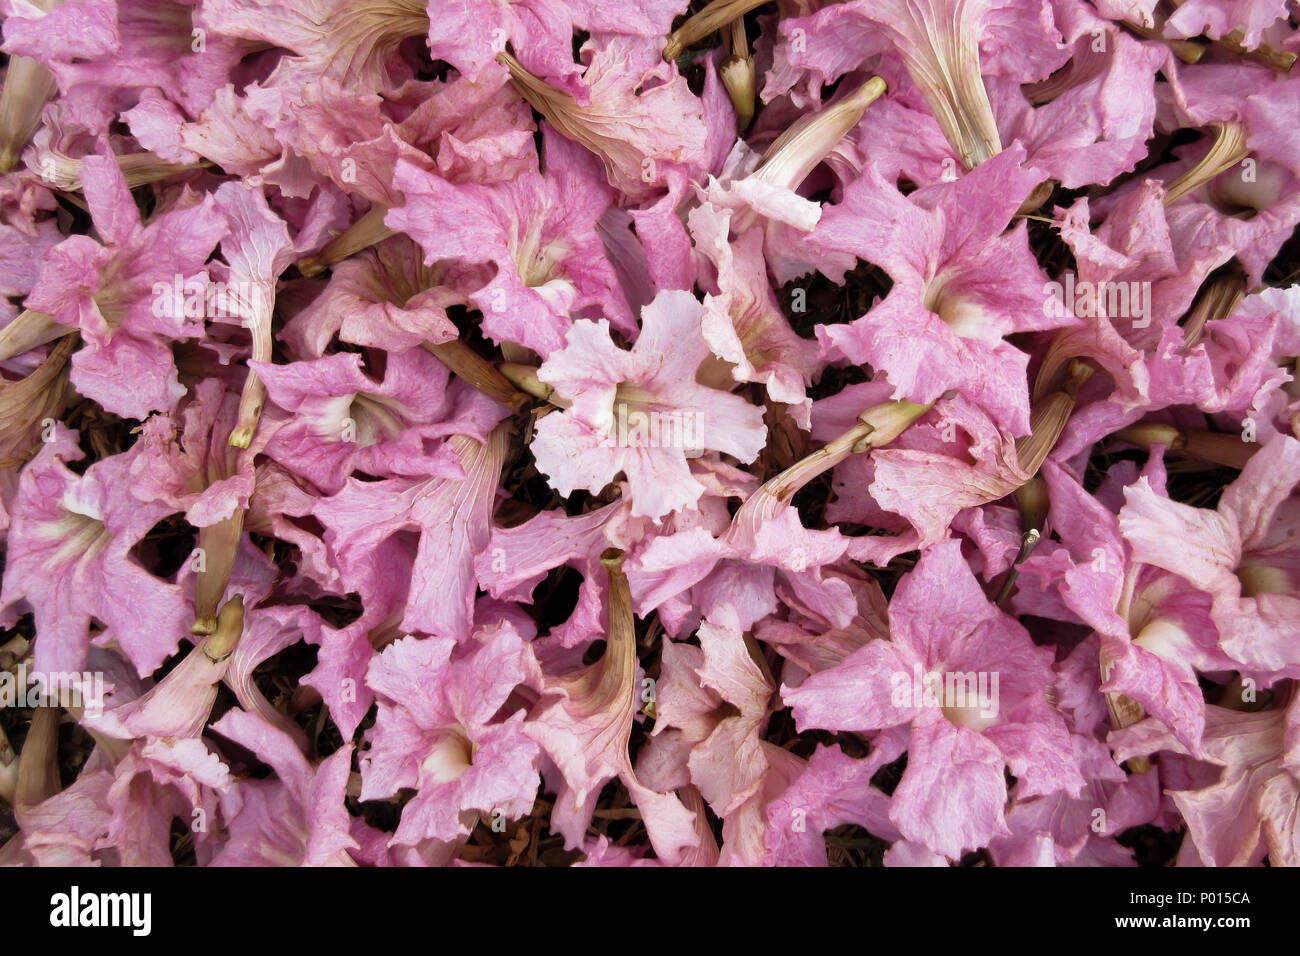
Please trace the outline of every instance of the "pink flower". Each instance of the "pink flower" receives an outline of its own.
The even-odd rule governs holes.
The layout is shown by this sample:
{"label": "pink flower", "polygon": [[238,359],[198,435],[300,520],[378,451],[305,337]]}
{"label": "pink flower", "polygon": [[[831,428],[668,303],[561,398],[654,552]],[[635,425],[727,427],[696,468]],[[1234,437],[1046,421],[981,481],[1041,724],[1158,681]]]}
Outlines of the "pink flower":
{"label": "pink flower", "polygon": [[1206,36],[1216,39],[1236,34],[1240,43],[1248,49],[1255,49],[1260,45],[1263,33],[1279,20],[1288,17],[1289,5],[1283,0],[1188,0],[1176,7],[1166,22],[1166,35],[1182,37]]}
{"label": "pink flower", "polygon": [[574,30],[603,34],[623,34],[652,38],[662,37],[684,5],[677,0],[653,0],[645,2],[582,0],[562,4],[551,0],[523,0],[517,3],[481,6],[467,2],[451,3],[430,21],[429,46],[432,58],[446,60],[471,79],[477,80],[509,43],[525,67],[539,76],[563,80],[581,69],[572,62]]}
{"label": "pink flower", "polygon": [[355,865],[349,851],[359,848],[351,832],[355,823],[342,803],[352,759],[352,745],[342,747],[313,768],[288,735],[246,711],[233,709],[211,726],[214,732],[246,748],[274,769],[275,777],[265,780],[243,779],[221,795],[221,807],[228,833],[224,846],[211,862],[213,866]]}
{"label": "pink flower", "polygon": [[1028,433],[1029,408],[1025,377],[1029,356],[1004,340],[1010,333],[1078,324],[1077,318],[1053,315],[1045,306],[1044,279],[1028,248],[1024,223],[1006,235],[1002,232],[1039,177],[1019,166],[1024,151],[1015,148],[955,182],[927,187],[905,197],[871,170],[847,189],[843,203],[828,210],[809,240],[817,249],[846,252],[880,265],[895,282],[887,297],[850,325],[818,326],[818,335],[831,355],[884,370],[896,388],[894,397],[927,404],[955,387],[982,406],[999,425],[1017,435]]}
{"label": "pink flower", "polygon": [[[190,291],[206,287],[205,261],[228,227],[212,196],[189,200],[143,224],[115,158],[104,146],[98,155],[86,157],[82,175],[99,242],[85,236],[71,236],[52,249],[45,258],[40,277],[27,301],[28,307],[46,312],[63,324],[80,329],[85,346],[74,354],[72,380],[80,392],[120,415],[143,419],[151,411],[169,411],[183,393],[170,350],[172,340],[201,336],[204,296]],[[185,306],[196,302],[199,315]]]}
{"label": "pink flower", "polygon": [[638,808],[658,857],[670,863],[699,846],[702,838],[696,829],[697,814],[690,812],[675,795],[655,790],[638,779],[628,752],[628,741],[637,708],[636,682],[637,660],[630,591],[621,567],[622,555],[607,553],[601,558],[610,578],[610,596],[606,603],[606,649],[600,660],[581,669],[554,677],[545,674],[541,688],[542,696],[525,725],[525,732],[537,741],[557,771],[557,801],[551,817],[553,827],[564,835],[567,848],[577,847],[590,822],[596,798],[606,783],[617,776]]}
{"label": "pink flower", "polygon": [[270,401],[289,415],[269,415],[279,425],[267,444],[266,453],[328,494],[339,491],[353,470],[378,477],[426,477],[433,474],[458,478],[461,470],[449,445],[438,440],[448,434],[448,373],[444,365],[423,349],[389,353],[382,382],[376,382],[363,372],[361,355],[343,352],[312,361],[278,365],[251,363],[251,370],[265,381]]}
{"label": "pink flower", "polygon": [[[769,678],[750,655],[749,644],[738,631],[705,623],[698,630],[701,648],[669,641],[664,645],[660,680],[655,692],[655,736],[672,727],[680,729],[691,749],[686,761],[692,783],[724,824],[723,858],[735,857],[737,850],[725,838],[739,811],[761,792],[770,764],[761,738],[774,689]],[[725,704],[736,713],[718,718]]]}
{"label": "pink flower", "polygon": [[[459,433],[449,439],[463,477],[392,478],[377,482],[349,478],[340,493],[317,501],[313,513],[326,529],[324,539],[348,589],[362,587],[371,592],[375,580],[387,578],[394,570],[379,563],[386,556],[379,546],[392,536],[409,529],[419,532],[419,546],[407,583],[403,628],[459,640],[469,638],[476,584],[472,560],[488,543],[495,488],[501,471],[507,437],[503,426],[479,437]],[[480,401],[499,413],[499,407],[484,398]]]}
{"label": "pink flower", "polygon": [[879,747],[865,760],[855,760],[834,747],[819,746],[806,765],[789,786],[766,806],[763,865],[794,866],[827,866],[824,832],[847,823],[858,824],[883,839],[898,839],[899,834],[888,818],[889,797],[871,784],[871,778],[883,765],[899,755],[899,748],[886,746]]}
{"label": "pink flower", "polygon": [[[1207,761],[1223,769],[1208,785],[1175,788],[1172,798],[1187,825],[1189,836],[1202,862],[1216,866],[1257,865],[1266,854],[1274,865],[1295,866],[1300,859],[1300,831],[1297,827],[1297,808],[1300,804],[1300,760],[1296,753],[1298,711],[1294,691],[1284,691],[1274,708],[1252,713],[1208,705],[1204,748]],[[1117,760],[1162,751],[1180,755],[1187,751],[1153,721],[1145,721],[1112,736]]]}
{"label": "pink flower", "polygon": [[[109,100],[132,88],[157,88],[192,114],[203,110],[243,55],[242,45],[231,38],[214,33],[197,49],[193,30],[196,24],[194,4],[169,0],[82,0],[58,5],[38,19],[19,15],[5,21],[6,52],[25,54],[45,64],[58,80],[60,89],[68,91],[78,87],[81,98],[92,93]],[[24,4],[23,14],[31,12],[35,5]]]}
{"label": "pink flower", "polygon": [[864,732],[910,725],[909,762],[888,814],[903,836],[953,859],[1001,834],[1006,834],[1004,767],[1020,778],[1023,794],[1077,793],[1084,783],[1074,762],[1064,721],[1050,709],[1043,694],[1051,681],[1050,652],[1036,647],[1023,627],[989,604],[961,556],[959,543],[950,540],[927,550],[913,572],[901,582],[890,605],[890,641],[872,641],[836,666],[808,677],[797,689],[782,687],[783,698],[792,706],[798,726]]}
{"label": "pink flower", "polygon": [[340,189],[384,206],[401,205],[403,196],[393,179],[399,159],[454,183],[475,182],[481,184],[508,181],[537,167],[533,120],[526,107],[507,86],[471,82],[465,78],[429,83],[412,80],[389,96],[362,94],[327,77],[301,89],[285,90],[282,98],[266,100],[255,112],[282,144],[307,161],[315,172],[330,179]]}
{"label": "pink flower", "polygon": [[[1022,564],[1022,575],[1037,577],[1043,586],[1056,577],[1062,603],[1100,635],[1099,659],[1100,673],[1115,727],[1121,727],[1149,714],[1164,722],[1192,753],[1199,753],[1205,705],[1197,674],[1235,669],[1232,660],[1218,648],[1219,635],[1211,619],[1209,599],[1177,576],[1139,563],[1120,534],[1120,519],[1096,498],[1086,494],[1076,479],[1050,461],[1042,469],[1051,500],[1050,524],[1065,546],[1058,551],[1049,543]],[[1163,472],[1149,464],[1146,480],[1163,483]],[[1130,471],[1117,465],[1116,472]]]}
{"label": "pink flower", "polygon": [[9,627],[26,610],[33,611],[39,636],[35,648],[35,668],[41,672],[81,671],[92,638],[90,626],[93,619],[103,626],[96,643],[116,640],[141,675],[151,674],[174,650],[187,632],[192,611],[179,586],[150,574],[131,556],[131,550],[171,508],[165,503],[140,502],[127,494],[132,452],[98,461],[79,476],[67,464],[84,458],[72,433],[59,426],[54,438],[23,471],[13,509],[0,601]]}
{"label": "pink flower", "polygon": [[696,372],[711,352],[700,331],[701,306],[689,293],[663,291],[642,312],[642,330],[630,352],[619,348],[611,339],[608,321],[576,321],[566,337],[566,346],[550,356],[537,374],[568,407],[539,421],[533,447],[539,468],[562,495],[581,488],[597,493],[621,471],[626,473],[635,515],[656,518],[693,505],[706,489],[691,475],[686,454],[714,450],[751,462],[763,445],[766,432],[760,410],[739,397],[695,383]]}
{"label": "pink flower", "polygon": [[1125,490],[1126,504],[1120,515],[1120,527],[1136,558],[1183,577],[1212,598],[1211,617],[1219,631],[1221,648],[1247,669],[1274,672],[1274,676],[1296,676],[1300,663],[1300,601],[1294,594],[1300,583],[1295,579],[1298,511],[1293,502],[1295,486],[1300,479],[1300,441],[1280,435],[1269,442],[1246,465],[1238,479],[1225,490],[1216,510],[1191,507],[1160,496],[1145,478]]}
{"label": "pink flower", "polygon": [[469,299],[484,313],[484,330],[497,341],[520,343],[546,356],[562,345],[572,314],[595,308],[614,318],[623,332],[631,331],[631,319],[594,226],[613,198],[610,190],[600,182],[594,160],[553,134],[548,135],[546,174],[528,173],[490,187],[473,183],[457,186],[402,161],[395,172],[395,184],[406,196],[406,204],[389,212],[386,223],[414,237],[424,250],[426,266],[451,258],[496,265],[496,275],[487,285],[469,293]]}
{"label": "pink flower", "polygon": [[389,646],[370,665],[367,681],[378,697],[379,709],[369,748],[362,760],[362,801],[394,796],[401,787],[415,789],[417,794],[403,807],[402,820],[391,842],[413,846],[426,839],[453,840],[468,833],[476,821],[475,812],[515,819],[531,811],[539,780],[537,771],[538,745],[524,733],[523,714],[507,703],[518,684],[534,685],[538,678],[531,651],[511,625],[481,631],[459,650],[454,640],[433,637],[425,639],[405,638]]}
{"label": "pink flower", "polygon": [[675,64],[663,62],[659,43],[611,33],[594,34],[579,51],[586,67],[577,93],[565,91],[541,80],[508,54],[502,54],[515,87],[557,132],[595,154],[603,163],[607,181],[630,203],[639,203],[658,195],[661,188],[678,186],[691,172],[708,167],[708,131],[699,99],[692,94]]}
{"label": "pink flower", "polygon": [[368,92],[395,88],[414,74],[411,66],[398,52],[404,39],[424,36],[429,28],[429,16],[422,0],[369,0],[357,7],[346,0],[292,0],[220,0],[203,5],[198,24],[215,34],[258,41],[297,54],[282,60],[278,72],[286,82],[303,83],[322,76],[341,81]]}
{"label": "pink flower", "polygon": [[467,302],[467,296],[456,289],[467,282],[472,290],[485,281],[476,270],[453,264],[424,265],[422,250],[410,237],[399,233],[334,266],[328,286],[288,322],[280,335],[300,358],[322,358],[335,334],[345,343],[404,351],[426,342],[441,343],[457,338],[457,329],[447,316],[447,308]]}

